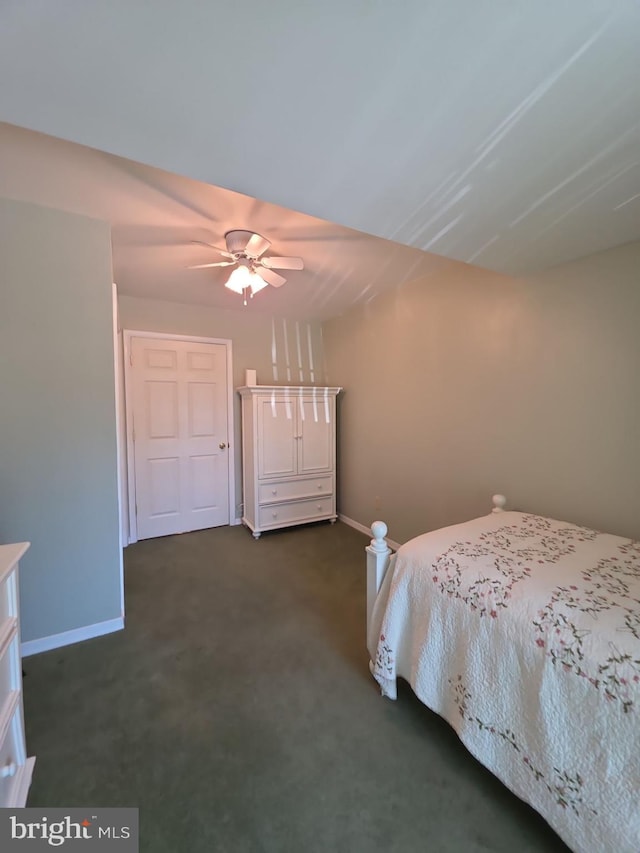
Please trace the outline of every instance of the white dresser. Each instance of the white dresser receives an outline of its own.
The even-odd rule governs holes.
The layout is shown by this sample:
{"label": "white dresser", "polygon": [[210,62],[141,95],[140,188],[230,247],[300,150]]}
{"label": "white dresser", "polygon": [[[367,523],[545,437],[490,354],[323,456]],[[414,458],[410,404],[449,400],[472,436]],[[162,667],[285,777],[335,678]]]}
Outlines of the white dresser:
{"label": "white dresser", "polygon": [[337,387],[254,386],[237,389],[242,398],[243,476],[243,491],[244,509],[242,521],[252,532],[256,539],[265,531],[320,520],[336,520],[335,446],[336,442],[336,398],[341,389]]}
{"label": "white dresser", "polygon": [[26,756],[23,704],[19,620],[19,600],[18,567],[19,561],[29,547],[29,543],[0,545],[0,807],[16,808],[25,806],[32,775],[35,758]]}

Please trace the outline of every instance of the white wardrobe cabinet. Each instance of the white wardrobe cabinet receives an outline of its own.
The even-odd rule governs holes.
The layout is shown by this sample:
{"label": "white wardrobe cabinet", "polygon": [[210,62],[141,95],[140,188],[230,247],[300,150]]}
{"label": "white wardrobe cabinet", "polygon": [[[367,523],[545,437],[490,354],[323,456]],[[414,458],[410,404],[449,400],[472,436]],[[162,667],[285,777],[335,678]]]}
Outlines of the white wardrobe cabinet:
{"label": "white wardrobe cabinet", "polygon": [[18,567],[19,561],[29,547],[29,543],[0,545],[0,808],[16,808],[25,806],[35,761],[34,757],[27,758],[24,727],[19,618],[19,594]]}
{"label": "white wardrobe cabinet", "polygon": [[265,531],[318,520],[336,520],[335,448],[336,438],[336,398],[341,389],[336,387],[253,386],[238,389],[242,399],[243,473],[244,510],[242,520],[256,539]]}

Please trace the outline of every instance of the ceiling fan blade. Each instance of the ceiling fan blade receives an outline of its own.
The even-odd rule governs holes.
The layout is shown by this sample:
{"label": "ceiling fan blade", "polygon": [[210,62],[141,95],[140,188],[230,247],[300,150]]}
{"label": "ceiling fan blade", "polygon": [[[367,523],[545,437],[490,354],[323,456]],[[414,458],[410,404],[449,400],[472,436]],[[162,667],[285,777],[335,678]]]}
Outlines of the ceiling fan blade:
{"label": "ceiling fan blade", "polygon": [[304,263],[302,258],[298,257],[281,257],[270,256],[261,259],[260,263],[264,266],[270,269],[304,270]]}
{"label": "ceiling fan blade", "polygon": [[286,278],[267,268],[263,267],[259,267],[255,272],[269,284],[275,287],[279,287],[286,282]]}
{"label": "ceiling fan blade", "polygon": [[212,244],[202,241],[197,240],[193,240],[189,242],[196,244],[206,246],[213,249],[219,253],[224,256],[235,260],[234,255],[226,250],[224,250]]}
{"label": "ceiling fan blade", "polygon": [[271,245],[270,241],[257,234],[253,234],[249,240],[244,250],[245,254],[256,259],[267,250]]}
{"label": "ceiling fan blade", "polygon": [[236,261],[223,261],[222,262],[208,263],[206,264],[192,265],[186,268],[190,269],[200,269],[218,267],[224,267],[234,265]]}

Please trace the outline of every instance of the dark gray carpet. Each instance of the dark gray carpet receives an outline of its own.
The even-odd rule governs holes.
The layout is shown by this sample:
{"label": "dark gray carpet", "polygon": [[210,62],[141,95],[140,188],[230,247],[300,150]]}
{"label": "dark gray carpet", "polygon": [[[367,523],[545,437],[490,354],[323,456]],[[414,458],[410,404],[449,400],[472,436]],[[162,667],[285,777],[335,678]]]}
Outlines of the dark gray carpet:
{"label": "dark gray carpet", "polygon": [[224,528],[137,543],[126,550],[126,631],[24,660],[28,753],[38,756],[29,806],[139,806],[142,850],[151,853],[259,853],[414,851],[490,851],[532,853],[567,850],[541,818],[506,790],[468,754],[447,725],[418,702],[405,684],[396,703],[381,698],[368,672],[365,644],[365,537],[340,523],[317,525],[264,535],[257,543],[243,527]]}

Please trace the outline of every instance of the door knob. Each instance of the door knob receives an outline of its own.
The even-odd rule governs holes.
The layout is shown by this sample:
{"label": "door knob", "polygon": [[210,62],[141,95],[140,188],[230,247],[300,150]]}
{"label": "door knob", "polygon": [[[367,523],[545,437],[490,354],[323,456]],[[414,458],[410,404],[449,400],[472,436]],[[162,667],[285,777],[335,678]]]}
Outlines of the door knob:
{"label": "door knob", "polygon": [[221,442],[219,445],[219,448],[222,450],[224,450],[226,447],[227,446],[225,442]]}

